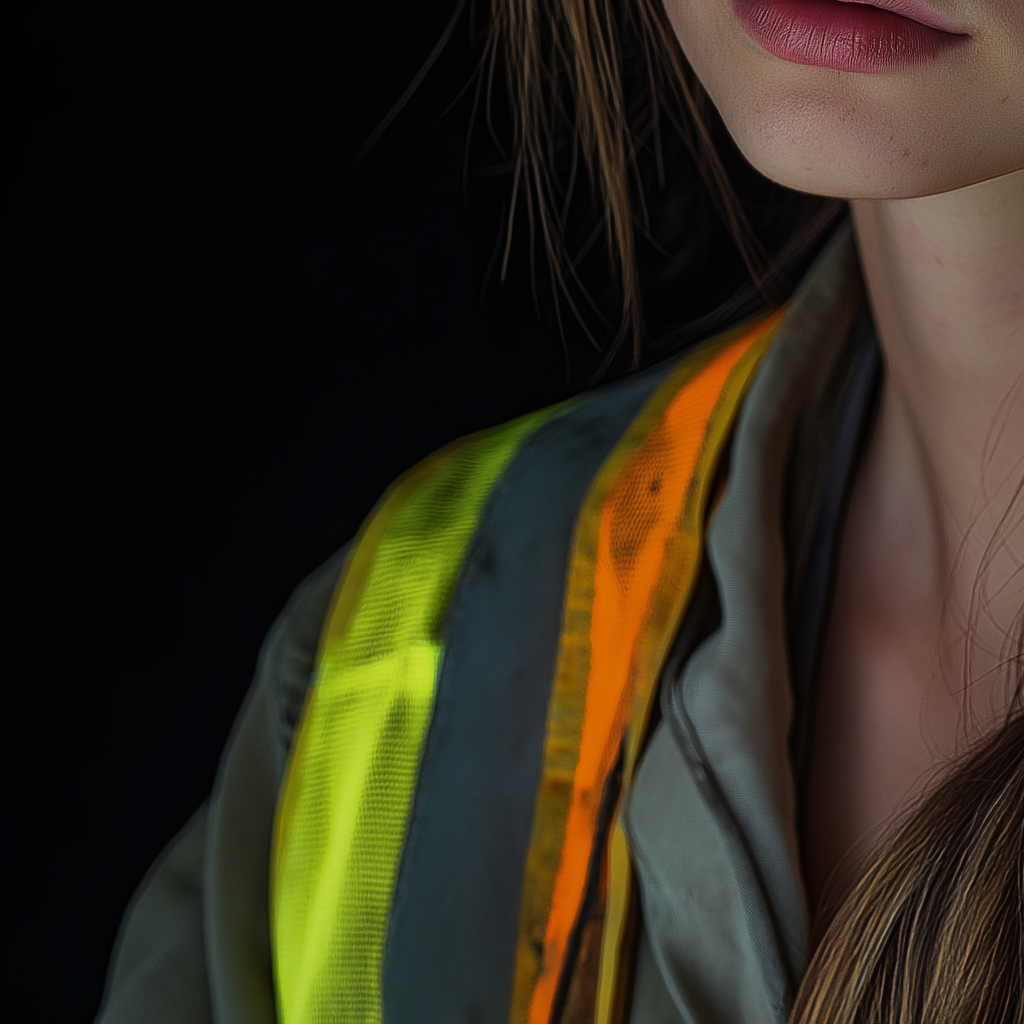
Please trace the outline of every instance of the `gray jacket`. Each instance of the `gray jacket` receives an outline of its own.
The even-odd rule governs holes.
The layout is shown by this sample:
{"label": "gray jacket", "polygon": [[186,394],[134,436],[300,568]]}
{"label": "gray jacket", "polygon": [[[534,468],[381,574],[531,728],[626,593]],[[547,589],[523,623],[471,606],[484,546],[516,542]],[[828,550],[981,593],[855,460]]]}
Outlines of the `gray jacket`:
{"label": "gray jacket", "polygon": [[[851,233],[844,225],[803,280],[741,411],[732,447],[728,489],[708,535],[707,566],[665,669],[661,689],[662,715],[643,757],[633,790],[621,813],[638,877],[642,908],[630,1020],[671,1024],[782,1024],[808,958],[808,926],[797,839],[799,788],[813,706],[813,687],[844,500],[878,385],[878,355],[865,310]],[[261,651],[256,676],[224,752],[213,793],[155,862],[127,909],[114,952],[98,1023],[267,1024],[276,1020],[268,912],[269,857],[274,810],[292,736],[309,682],[321,626],[347,553],[346,547],[300,585],[272,629]]]}

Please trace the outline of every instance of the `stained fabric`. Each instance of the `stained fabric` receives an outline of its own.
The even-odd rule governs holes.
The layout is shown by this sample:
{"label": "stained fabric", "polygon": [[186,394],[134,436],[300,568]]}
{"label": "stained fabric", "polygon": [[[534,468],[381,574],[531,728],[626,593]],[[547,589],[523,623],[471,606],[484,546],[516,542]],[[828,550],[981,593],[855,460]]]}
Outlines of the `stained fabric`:
{"label": "stained fabric", "polygon": [[[694,352],[673,371],[644,407],[598,474],[581,508],[570,558],[559,651],[545,737],[543,774],[537,796],[526,866],[510,1021],[546,1024],[559,1009],[573,965],[566,962],[568,953],[579,949],[575,933],[598,836],[597,823],[608,779],[623,744],[623,784],[627,789],[642,744],[657,678],[698,573],[704,517],[717,459],[746,386],[781,319],[781,311],[754,325],[745,325]],[[597,1020],[606,1021],[621,1015],[632,905],[631,872],[624,837],[617,829],[610,837],[609,887],[597,998]]]}
{"label": "stained fabric", "polygon": [[286,1024],[322,1024],[351,1021],[366,1024],[382,1019],[381,968],[387,920],[425,733],[430,717],[447,611],[466,549],[491,490],[523,439],[564,407],[548,410],[456,443],[420,464],[391,489],[361,531],[329,614],[322,639],[315,685],[307,698],[278,807],[271,876],[271,919],[279,1019]]}
{"label": "stained fabric", "polygon": [[390,1024],[421,1024],[425,1021],[482,1024],[506,1024],[514,970],[521,885],[543,755],[544,730],[559,639],[565,572],[577,514],[594,476],[642,406],[675,365],[674,361],[584,396],[578,406],[540,428],[523,442],[492,494],[470,546],[448,620],[443,660],[389,921],[383,968],[384,1019]]}

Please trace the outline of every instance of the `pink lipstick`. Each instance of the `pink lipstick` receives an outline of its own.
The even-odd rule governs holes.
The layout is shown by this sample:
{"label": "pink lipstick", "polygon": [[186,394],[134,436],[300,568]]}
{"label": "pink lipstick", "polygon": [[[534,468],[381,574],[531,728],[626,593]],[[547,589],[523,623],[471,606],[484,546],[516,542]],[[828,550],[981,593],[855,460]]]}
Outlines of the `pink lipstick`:
{"label": "pink lipstick", "polygon": [[929,62],[967,43],[971,37],[948,24],[920,0],[878,0],[877,5],[847,0],[732,0],[735,14],[747,34],[767,52],[788,62],[858,73],[884,73],[898,71]]}

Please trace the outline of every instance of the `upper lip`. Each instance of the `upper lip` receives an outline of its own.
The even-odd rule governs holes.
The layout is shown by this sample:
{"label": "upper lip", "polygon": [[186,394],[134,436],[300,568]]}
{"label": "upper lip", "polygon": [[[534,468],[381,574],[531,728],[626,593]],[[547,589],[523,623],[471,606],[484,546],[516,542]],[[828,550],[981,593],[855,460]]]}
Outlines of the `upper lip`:
{"label": "upper lip", "polygon": [[940,14],[931,7],[927,0],[840,0],[840,2],[850,2],[861,3],[891,12],[937,30],[956,35],[966,35],[963,31],[948,21]]}

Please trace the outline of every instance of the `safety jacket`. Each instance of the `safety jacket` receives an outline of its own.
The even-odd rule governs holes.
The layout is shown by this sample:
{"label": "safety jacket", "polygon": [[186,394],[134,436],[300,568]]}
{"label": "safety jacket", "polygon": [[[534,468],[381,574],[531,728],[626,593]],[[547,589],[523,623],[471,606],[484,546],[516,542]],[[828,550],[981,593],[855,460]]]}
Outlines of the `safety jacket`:
{"label": "safety jacket", "polygon": [[[741,398],[782,317],[778,312],[707,343],[674,364],[453,444],[416,467],[389,491],[358,536],[325,624],[317,672],[297,734],[278,812],[272,868],[272,922],[280,1013],[283,1021],[381,1021],[386,940],[401,944],[402,900],[420,884],[435,894],[450,877],[449,901],[466,903],[458,935],[439,940],[472,942],[476,960],[515,935],[514,955],[489,969],[506,971],[510,1021],[547,1022],[568,997],[589,917],[603,919],[598,971],[579,984],[598,987],[577,997],[596,1004],[599,1024],[615,1019],[621,1009],[633,899],[629,859],[619,830],[607,830],[622,786],[629,787],[645,735],[658,675],[698,575],[705,517],[718,461]],[[460,647],[519,646],[497,674]],[[520,895],[496,914],[467,880]],[[483,839],[474,819],[483,813],[494,836]],[[426,912],[417,894],[411,915]],[[439,872],[438,853],[451,865]]]}
{"label": "safety jacket", "polygon": [[630,1021],[640,1024],[783,1024],[807,959],[807,919],[796,836],[798,792],[840,513],[879,373],[849,230],[843,227],[825,249],[786,307],[641,374],[451,445],[412,470],[387,492],[353,543],[302,586],[267,639],[251,691],[224,754],[213,794],[161,857],[125,915],[100,1019],[105,1024],[166,1019],[197,1024],[385,1021],[391,1024]]}

